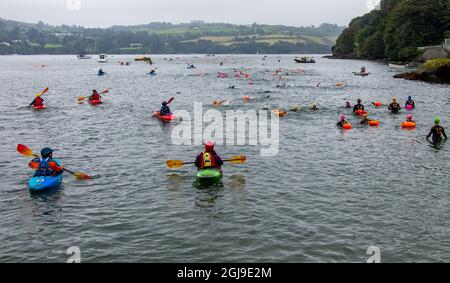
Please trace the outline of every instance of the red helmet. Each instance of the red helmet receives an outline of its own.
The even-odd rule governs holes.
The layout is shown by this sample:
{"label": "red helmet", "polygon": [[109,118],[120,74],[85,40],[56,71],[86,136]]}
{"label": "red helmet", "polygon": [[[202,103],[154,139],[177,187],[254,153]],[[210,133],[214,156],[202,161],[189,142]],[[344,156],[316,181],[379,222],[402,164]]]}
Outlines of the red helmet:
{"label": "red helmet", "polygon": [[214,142],[210,141],[209,141],[205,143],[205,150],[208,151],[213,151],[214,149]]}

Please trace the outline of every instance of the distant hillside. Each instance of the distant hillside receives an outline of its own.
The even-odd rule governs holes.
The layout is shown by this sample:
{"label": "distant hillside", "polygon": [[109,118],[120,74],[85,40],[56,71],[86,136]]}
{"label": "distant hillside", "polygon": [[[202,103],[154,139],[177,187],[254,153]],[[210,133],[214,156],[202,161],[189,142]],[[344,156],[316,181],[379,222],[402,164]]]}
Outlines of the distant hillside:
{"label": "distant hillside", "polygon": [[382,0],[380,8],[360,17],[353,19],[348,28],[344,30],[338,39],[336,46],[333,47],[333,56],[339,58],[357,58],[398,60],[403,61],[418,56],[417,47],[432,45],[438,45],[442,43],[444,38],[450,38],[450,0]]}
{"label": "distant hillside", "polygon": [[0,54],[61,54],[94,53],[127,54],[156,54],[193,53],[216,54],[253,54],[257,52],[269,54],[300,53],[329,53],[337,38],[344,28],[336,25],[324,24],[318,27],[293,27],[277,25],[241,25],[195,22],[188,24],[152,23],[144,25],[130,26],[115,26],[105,29],[96,29],[77,26],[53,26],[42,23],[32,24],[0,19]]}

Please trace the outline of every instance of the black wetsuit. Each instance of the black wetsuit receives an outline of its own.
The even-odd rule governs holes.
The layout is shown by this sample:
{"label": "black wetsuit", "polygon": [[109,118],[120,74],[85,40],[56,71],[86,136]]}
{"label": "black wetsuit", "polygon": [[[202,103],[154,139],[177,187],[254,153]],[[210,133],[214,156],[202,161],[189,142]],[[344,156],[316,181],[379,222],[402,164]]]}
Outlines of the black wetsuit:
{"label": "black wetsuit", "polygon": [[344,124],[345,124],[349,123],[345,120],[342,120],[338,122],[337,125],[337,126],[342,128]]}
{"label": "black wetsuit", "polygon": [[398,114],[399,110],[401,110],[400,104],[396,103],[398,102],[393,102],[389,105],[388,109],[391,110],[392,113],[394,114]]}
{"label": "black wetsuit", "polygon": [[436,125],[432,127],[429,134],[428,133],[427,140],[431,135],[432,137],[433,143],[438,143],[442,141],[442,135],[447,141],[447,136],[443,127],[439,125]]}
{"label": "black wetsuit", "polygon": [[415,102],[412,100],[408,100],[407,102],[406,100],[405,107],[405,109],[408,105],[412,105],[413,109],[415,108]]}
{"label": "black wetsuit", "polygon": [[368,125],[371,120],[367,119],[363,119],[360,123],[362,125]]}
{"label": "black wetsuit", "polygon": [[363,111],[365,110],[364,106],[360,103],[359,103],[355,105],[353,109],[353,112],[356,112],[358,110],[363,110]]}

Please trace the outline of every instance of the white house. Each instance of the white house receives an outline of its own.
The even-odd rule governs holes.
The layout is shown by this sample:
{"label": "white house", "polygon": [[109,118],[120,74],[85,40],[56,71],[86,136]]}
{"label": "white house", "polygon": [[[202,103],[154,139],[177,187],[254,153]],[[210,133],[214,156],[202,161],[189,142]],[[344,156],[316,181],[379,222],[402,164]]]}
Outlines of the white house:
{"label": "white house", "polygon": [[143,48],[143,44],[139,43],[133,43],[129,45],[131,46],[129,47],[137,49],[141,49]]}

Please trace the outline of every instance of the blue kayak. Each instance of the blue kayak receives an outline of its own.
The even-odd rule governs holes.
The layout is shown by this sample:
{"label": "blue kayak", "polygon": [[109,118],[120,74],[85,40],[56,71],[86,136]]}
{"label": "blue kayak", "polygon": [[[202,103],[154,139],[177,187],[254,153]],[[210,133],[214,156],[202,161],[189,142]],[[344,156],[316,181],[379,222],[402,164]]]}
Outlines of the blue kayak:
{"label": "blue kayak", "polygon": [[[60,175],[56,176],[43,176],[33,177],[29,179],[28,184],[30,191],[36,192],[40,192],[51,189],[57,188],[61,183],[63,178],[63,174],[61,173]],[[54,160],[61,166],[61,162],[58,158]]]}

